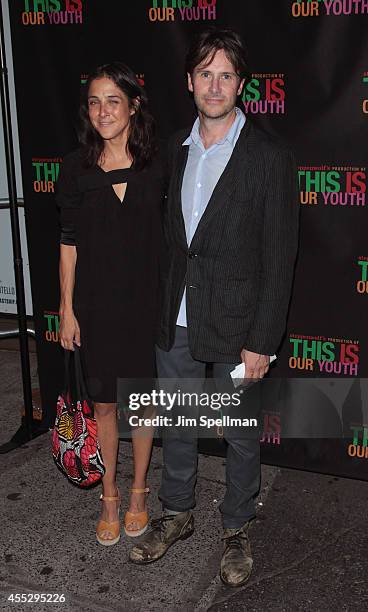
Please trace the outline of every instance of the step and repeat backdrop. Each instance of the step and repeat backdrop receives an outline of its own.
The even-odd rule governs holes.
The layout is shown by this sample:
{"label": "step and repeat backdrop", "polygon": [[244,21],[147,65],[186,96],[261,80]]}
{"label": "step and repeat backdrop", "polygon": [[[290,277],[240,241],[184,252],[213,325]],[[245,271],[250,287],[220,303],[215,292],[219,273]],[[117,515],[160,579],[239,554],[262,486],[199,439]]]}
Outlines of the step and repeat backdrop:
{"label": "step and repeat backdrop", "polygon": [[[59,227],[54,195],[55,185],[64,155],[77,146],[76,130],[80,92],[92,67],[117,59],[131,66],[147,90],[160,135],[165,138],[178,129],[190,125],[196,115],[186,88],[183,59],[192,34],[208,26],[232,27],[242,34],[248,47],[251,76],[238,103],[249,119],[288,142],[297,157],[301,221],[300,246],[287,330],[269,381],[264,386],[262,452],[264,462],[368,478],[367,349],[368,263],[367,141],[368,109],[368,0],[273,1],[221,0],[14,0],[8,4],[10,11],[27,230],[44,425],[52,425],[57,394],[62,381],[63,363],[58,340],[58,255]],[[204,450],[215,453],[225,452],[222,443],[212,439]],[[106,320],[106,334],[114,334]]]}

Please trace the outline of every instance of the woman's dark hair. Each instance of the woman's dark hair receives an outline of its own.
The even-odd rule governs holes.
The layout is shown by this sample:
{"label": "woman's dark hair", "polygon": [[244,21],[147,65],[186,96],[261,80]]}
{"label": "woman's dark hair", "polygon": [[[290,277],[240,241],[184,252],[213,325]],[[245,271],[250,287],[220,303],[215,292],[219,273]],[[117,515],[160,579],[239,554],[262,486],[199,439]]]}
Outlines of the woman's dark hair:
{"label": "woman's dark hair", "polygon": [[[88,94],[91,83],[96,79],[106,77],[112,80],[122,91],[127,96],[130,109],[134,106],[135,112],[130,119],[130,125],[127,142],[127,149],[132,158],[132,168],[139,170],[149,164],[155,151],[154,132],[154,121],[148,109],[148,102],[146,94],[133,71],[127,66],[120,62],[114,62],[97,67],[89,76],[82,92],[80,108],[80,120],[79,141],[84,147],[86,165],[90,167],[98,163],[104,148],[104,140],[91,124],[88,111]],[[138,104],[134,100],[138,98]]]}
{"label": "woman's dark hair", "polygon": [[225,54],[233,66],[240,79],[249,78],[249,74],[247,62],[247,53],[240,35],[229,29],[219,29],[214,27],[210,27],[196,35],[191,44],[187,53],[185,67],[187,72],[192,76],[195,68],[202,63],[208,58],[208,65],[212,60],[217,51],[224,50]]}

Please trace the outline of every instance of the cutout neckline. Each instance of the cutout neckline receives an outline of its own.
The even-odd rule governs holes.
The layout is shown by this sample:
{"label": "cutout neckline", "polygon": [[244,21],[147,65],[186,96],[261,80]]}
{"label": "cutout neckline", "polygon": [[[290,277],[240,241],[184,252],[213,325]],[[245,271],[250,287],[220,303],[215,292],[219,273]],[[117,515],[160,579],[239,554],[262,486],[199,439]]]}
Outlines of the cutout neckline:
{"label": "cutout neckline", "polygon": [[[111,181],[110,186],[115,196],[121,205],[123,204],[126,198],[127,191],[128,187],[128,182],[129,176],[131,176],[134,171],[131,167],[126,168],[114,169],[108,171],[104,170],[101,166],[97,164],[97,166],[105,175],[109,176]],[[121,200],[119,196],[114,189],[114,185],[119,185],[121,184],[127,184],[122,198]]]}

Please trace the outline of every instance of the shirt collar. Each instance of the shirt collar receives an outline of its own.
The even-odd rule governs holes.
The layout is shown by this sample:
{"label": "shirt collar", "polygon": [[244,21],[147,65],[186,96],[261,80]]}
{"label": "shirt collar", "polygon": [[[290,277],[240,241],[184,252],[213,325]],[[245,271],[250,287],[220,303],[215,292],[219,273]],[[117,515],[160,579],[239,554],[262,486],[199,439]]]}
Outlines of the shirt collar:
{"label": "shirt collar", "polygon": [[[232,148],[234,147],[238,136],[240,131],[245,124],[246,118],[243,112],[237,107],[235,107],[236,116],[233,123],[224,137],[219,141],[215,145],[223,144],[226,140],[230,144]],[[199,119],[198,116],[194,123],[190,134],[186,140],[182,144],[182,146],[194,144],[203,148],[203,144],[199,132]]]}

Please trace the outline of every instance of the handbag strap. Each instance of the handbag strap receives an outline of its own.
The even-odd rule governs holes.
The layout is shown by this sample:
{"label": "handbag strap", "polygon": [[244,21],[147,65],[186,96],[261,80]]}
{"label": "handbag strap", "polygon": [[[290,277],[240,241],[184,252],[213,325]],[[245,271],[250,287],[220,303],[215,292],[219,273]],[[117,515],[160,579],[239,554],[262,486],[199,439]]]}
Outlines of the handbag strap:
{"label": "handbag strap", "polygon": [[[64,389],[69,395],[72,402],[85,399],[89,401],[89,396],[86,384],[81,361],[80,348],[75,345],[74,347],[74,351],[64,350],[64,365],[65,369],[64,380]],[[73,371],[74,377],[72,377],[72,361],[73,363]],[[74,390],[76,394],[74,398]]]}
{"label": "handbag strap", "polygon": [[64,385],[63,390],[68,393],[71,393],[71,386],[70,365],[71,351],[64,349]]}
{"label": "handbag strap", "polygon": [[75,376],[77,390],[79,399],[86,399],[87,401],[90,399],[88,393],[82,366],[81,351],[79,347],[75,346],[74,354]]}

